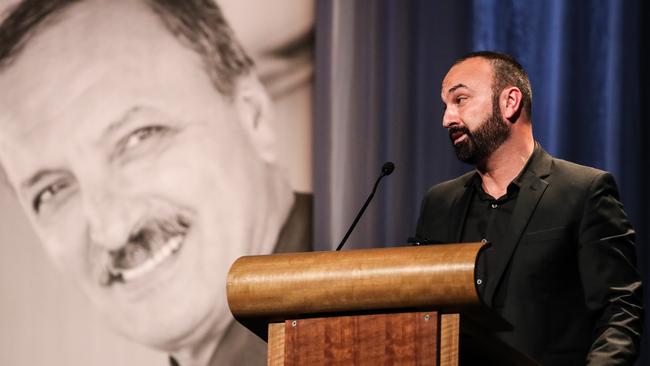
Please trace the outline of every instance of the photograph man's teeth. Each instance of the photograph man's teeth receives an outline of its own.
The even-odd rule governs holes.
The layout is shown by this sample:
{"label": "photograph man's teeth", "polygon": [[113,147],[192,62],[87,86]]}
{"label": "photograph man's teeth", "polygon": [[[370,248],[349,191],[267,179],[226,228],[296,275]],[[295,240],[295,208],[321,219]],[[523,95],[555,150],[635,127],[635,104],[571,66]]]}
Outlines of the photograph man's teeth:
{"label": "photograph man's teeth", "polygon": [[164,246],[157,251],[154,255],[138,266],[134,268],[122,271],[122,278],[127,281],[137,278],[151,271],[168,257],[179,249],[184,237],[180,235],[169,239]]}

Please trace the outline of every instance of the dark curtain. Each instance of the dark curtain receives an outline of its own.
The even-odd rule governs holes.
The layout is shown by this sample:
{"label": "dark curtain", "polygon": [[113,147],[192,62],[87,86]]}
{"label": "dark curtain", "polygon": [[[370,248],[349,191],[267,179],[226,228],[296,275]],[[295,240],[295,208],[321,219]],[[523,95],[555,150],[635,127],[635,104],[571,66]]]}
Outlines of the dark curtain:
{"label": "dark curtain", "polygon": [[[646,249],[650,227],[649,163],[650,153],[650,93],[648,25],[650,21],[650,10],[643,0],[573,1],[476,0],[446,1],[412,0],[320,0],[317,6],[317,46],[314,144],[315,242],[318,249],[328,249],[337,244],[368,194],[383,162],[392,159],[398,168],[387,180],[349,241],[349,247],[389,246],[403,244],[414,231],[420,200],[429,186],[458,175],[472,168],[456,161],[446,134],[441,125],[440,82],[453,60],[466,52],[485,49],[507,52],[519,59],[529,73],[533,88],[533,120],[535,137],[547,151],[558,157],[610,171],[617,179],[626,210],[637,230],[637,245],[642,272],[647,285],[649,255]],[[639,364],[647,364],[645,354]]]}
{"label": "dark curtain", "polygon": [[353,1],[318,1],[316,40],[317,53],[314,140],[315,248],[326,249],[339,242],[369,193],[384,161],[395,161],[396,170],[384,183],[375,199],[348,242],[351,247],[370,247],[404,243],[414,228],[420,198],[428,186],[442,179],[448,179],[468,169],[456,162],[445,133],[440,129],[441,113],[438,84],[452,60],[469,49],[470,34],[466,29],[472,18],[464,19],[464,9],[471,9],[471,3],[466,0],[451,2],[425,1],[389,1],[357,0]]}

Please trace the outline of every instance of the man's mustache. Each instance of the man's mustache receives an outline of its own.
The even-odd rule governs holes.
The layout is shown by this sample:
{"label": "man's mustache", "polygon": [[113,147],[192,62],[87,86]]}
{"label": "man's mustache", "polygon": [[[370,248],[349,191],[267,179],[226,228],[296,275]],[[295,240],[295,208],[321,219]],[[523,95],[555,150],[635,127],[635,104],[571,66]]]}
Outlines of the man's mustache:
{"label": "man's mustache", "polygon": [[131,244],[140,245],[148,249],[150,249],[152,243],[157,243],[162,240],[163,244],[168,238],[184,233],[187,229],[189,225],[188,220],[180,215],[175,215],[162,218],[155,218],[148,220],[143,224],[135,228],[128,237],[127,244]]}
{"label": "man's mustache", "polygon": [[463,126],[453,126],[455,127],[450,127],[448,130],[448,134],[451,141],[453,142],[455,139],[453,136],[457,134],[466,134],[471,139],[472,135],[470,131],[467,127]]}
{"label": "man's mustache", "polygon": [[109,252],[108,264],[109,270],[109,282],[121,281],[120,271],[135,267],[147,259],[166,244],[169,239],[180,235],[184,235],[189,227],[189,219],[181,215],[169,215],[167,216],[151,218],[141,223],[134,228],[129,235],[125,244],[116,250]]}

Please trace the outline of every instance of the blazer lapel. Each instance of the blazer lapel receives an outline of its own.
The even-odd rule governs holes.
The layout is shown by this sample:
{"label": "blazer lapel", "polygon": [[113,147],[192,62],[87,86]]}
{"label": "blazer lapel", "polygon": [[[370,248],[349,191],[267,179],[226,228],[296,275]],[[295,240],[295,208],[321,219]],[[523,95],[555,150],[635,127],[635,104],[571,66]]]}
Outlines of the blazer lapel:
{"label": "blazer lapel", "polygon": [[535,149],[539,149],[527,168],[526,172],[522,178],[519,191],[507,234],[497,244],[496,256],[493,270],[490,270],[490,278],[485,289],[483,299],[489,307],[491,306],[495,292],[500,282],[507,266],[536,207],[548,186],[548,182],[544,180],[550,173],[552,162],[552,157],[537,145]]}
{"label": "blazer lapel", "polygon": [[466,215],[470,204],[474,189],[471,183],[473,178],[476,173],[473,174],[469,174],[464,177],[464,188],[461,195],[455,200],[450,210],[450,214],[449,221],[450,223],[447,237],[450,243],[459,243],[462,237]]}

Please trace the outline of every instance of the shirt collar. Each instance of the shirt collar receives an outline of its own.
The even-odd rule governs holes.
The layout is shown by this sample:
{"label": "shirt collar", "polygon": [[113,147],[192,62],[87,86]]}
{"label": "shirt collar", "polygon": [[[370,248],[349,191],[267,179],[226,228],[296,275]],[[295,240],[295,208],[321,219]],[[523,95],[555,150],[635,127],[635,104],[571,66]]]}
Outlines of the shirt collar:
{"label": "shirt collar", "polygon": [[[515,189],[519,190],[523,184],[523,180],[526,174],[531,168],[531,164],[541,153],[541,148],[539,144],[535,142],[534,150],[522,169],[519,173],[507,187],[507,196],[510,196]],[[480,176],[477,171],[475,173],[470,181],[476,191],[480,193],[488,194],[484,192],[482,186],[482,181]]]}

